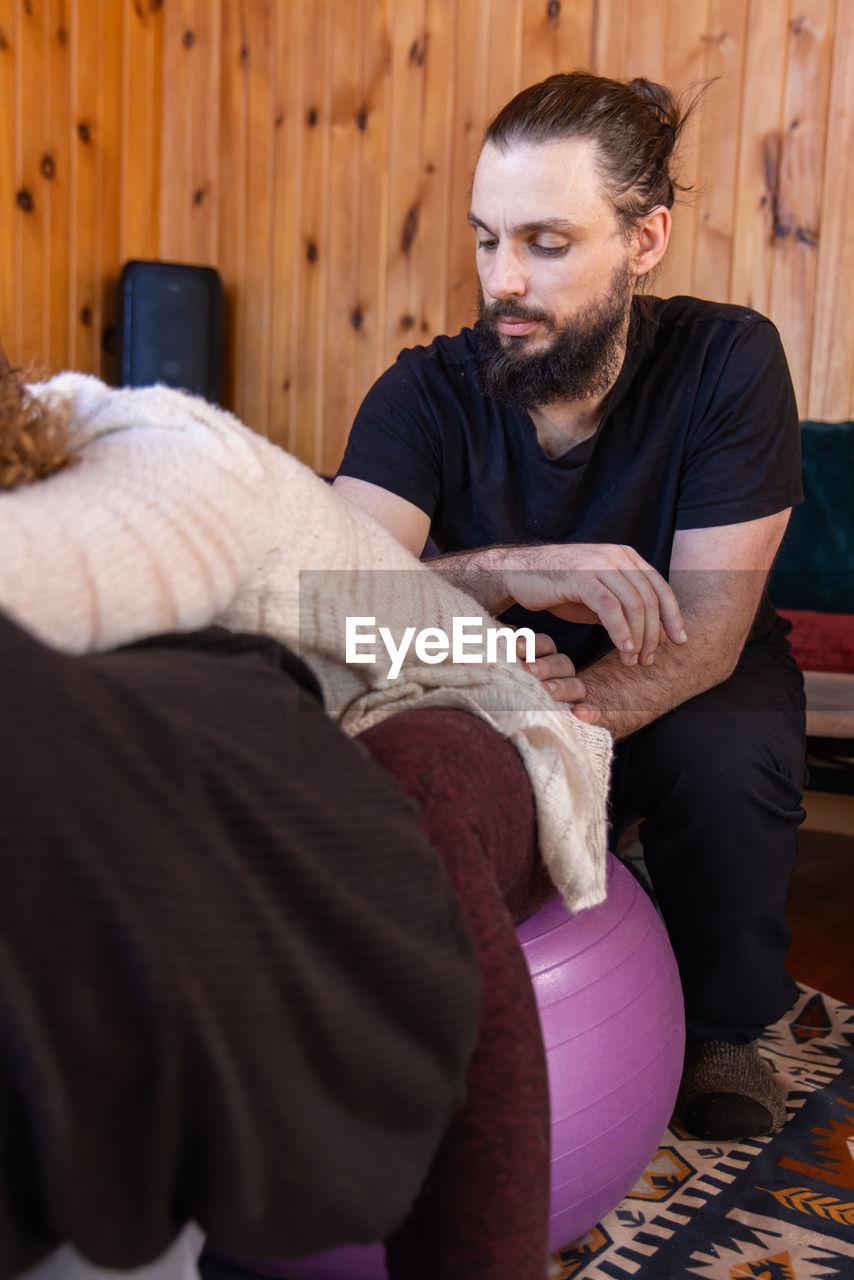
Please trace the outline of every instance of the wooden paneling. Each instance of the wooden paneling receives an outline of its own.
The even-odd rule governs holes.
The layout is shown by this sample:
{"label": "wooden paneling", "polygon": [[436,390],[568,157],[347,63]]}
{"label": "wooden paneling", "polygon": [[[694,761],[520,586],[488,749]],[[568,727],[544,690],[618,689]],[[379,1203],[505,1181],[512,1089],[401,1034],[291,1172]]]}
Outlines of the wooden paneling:
{"label": "wooden paneling", "polygon": [[223,276],[228,306],[227,397],[236,413],[320,470],[334,470],[359,399],[401,348],[472,321],[476,296],[471,233],[465,222],[471,178],[485,122],[518,89],[553,72],[586,65],[601,74],[660,78],[679,91],[712,80],[681,141],[680,176],[692,192],[676,207],[671,251],[655,286],[661,293],[692,292],[748,304],[771,315],[783,334],[803,415],[842,419],[854,413],[854,248],[847,212],[854,196],[854,6],[843,0],[448,0],[0,0],[0,334],[13,359],[45,372],[69,366],[109,373],[116,281],[123,260],[146,257],[215,265]]}
{"label": "wooden paneling", "polygon": [[[692,294],[697,231],[704,194],[700,186],[701,161],[700,132],[703,117],[697,109],[684,127],[677,158],[677,181],[680,187],[673,213],[673,232],[670,246],[654,288],[663,295]],[[708,33],[709,0],[667,0],[666,22],[667,40],[663,58],[663,82],[684,95],[686,103],[692,100],[706,75],[706,45],[701,36]]]}
{"label": "wooden paneling", "polygon": [[70,172],[71,139],[68,128],[68,109],[71,69],[69,34],[67,23],[68,7],[64,0],[50,0],[46,37],[47,41],[48,82],[44,85],[47,102],[47,145],[41,168],[52,176],[44,185],[43,192],[49,229],[46,251],[48,286],[46,317],[48,329],[47,348],[44,354],[48,368],[56,368],[68,360],[70,315],[66,287],[70,258],[68,230],[71,221]]}
{"label": "wooden paneling", "polygon": [[18,344],[18,331],[16,305],[21,286],[16,278],[16,265],[19,261],[16,240],[19,219],[15,216],[16,204],[16,152],[15,66],[16,58],[15,31],[15,0],[0,0],[0,340],[10,356],[17,358]]}
{"label": "wooden paneling", "polygon": [[422,281],[418,271],[417,247],[430,230],[422,226],[422,130],[425,89],[425,65],[431,54],[424,0],[412,0],[407,6],[395,6],[392,30],[388,162],[392,178],[388,192],[388,224],[386,294],[386,347],[390,341],[397,349],[416,341]]}
{"label": "wooden paneling", "polygon": [[755,4],[750,8],[746,34],[742,94],[742,117],[736,185],[735,223],[739,233],[734,236],[729,287],[731,296],[764,313],[769,311],[774,254],[781,117],[785,88],[789,24],[780,20],[780,13],[773,6]]}
{"label": "wooden paneling", "polygon": [[[392,22],[393,0],[361,0],[363,41],[361,53],[361,104],[356,123],[355,144],[359,174],[356,219],[349,240],[356,257],[356,285],[351,325],[356,336],[351,407],[345,418],[355,411],[355,405],[385,360],[386,293],[388,226],[388,195],[391,184],[388,156],[390,125],[390,79],[388,72],[392,55]],[[334,470],[340,455],[340,427],[332,422],[324,437],[328,452],[327,470]],[[441,236],[441,224],[437,223],[431,238],[433,245]],[[446,174],[451,170],[444,155],[439,165]],[[442,141],[443,148],[447,143],[447,135]]]}
{"label": "wooden paneling", "polygon": [[422,286],[417,322],[417,341],[422,342],[443,329],[446,323],[449,268],[448,245],[452,222],[458,221],[451,209],[451,172],[447,160],[447,141],[454,131],[454,98],[449,90],[448,69],[454,66],[455,52],[454,28],[455,0],[427,0],[427,23],[431,33],[430,57],[425,60],[419,215],[420,234],[415,243],[416,267]]}
{"label": "wooden paneling", "polygon": [[484,125],[490,116],[486,100],[488,41],[488,29],[479,16],[476,5],[457,0],[453,64],[448,68],[447,89],[453,94],[454,124],[444,162],[450,162],[450,214],[447,246],[449,266],[445,327],[452,332],[471,322],[475,313],[475,281],[472,232],[466,221],[472,177]]}
{"label": "wooden paneling", "polygon": [[[354,251],[354,230],[358,225],[362,189],[359,122],[363,95],[363,12],[356,2],[333,24],[329,54],[331,95],[329,118],[328,184],[328,234],[320,237],[328,243],[322,328],[318,335],[321,345],[321,377],[325,395],[323,421],[339,421],[348,413],[354,396],[354,377],[362,336],[358,320],[353,319],[359,315],[358,250]],[[334,468],[338,460],[324,455],[325,433],[321,431],[316,445],[316,466]]]}
{"label": "wooden paneling", "polygon": [[[817,253],[821,238],[821,211],[835,7],[834,0],[801,0],[789,24],[786,88],[779,137],[775,240],[770,310],[781,331],[800,405],[809,406],[812,339],[817,311],[824,303],[816,297]],[[843,10],[851,14],[850,5],[843,3]],[[841,179],[844,165],[836,176]]]}
{"label": "wooden paneling", "polygon": [[180,86],[180,92],[166,92],[163,101],[161,153],[164,176],[168,175],[169,190],[162,193],[159,226],[159,257],[166,261],[192,261],[191,226],[194,156],[199,144],[193,135],[195,70],[198,59],[196,48],[197,37],[194,28],[194,0],[169,0],[164,9],[162,57],[165,83]]}
{"label": "wooden paneling", "polygon": [[45,96],[43,88],[44,54],[48,17],[44,0],[17,9],[15,26],[16,66],[15,120],[17,125],[15,166],[18,210],[16,246],[18,275],[16,306],[20,360],[36,367],[47,345],[48,329],[45,320],[48,266],[48,230],[46,188],[42,162],[46,146]]}
{"label": "wooden paneling", "polygon": [[851,225],[851,210],[854,205],[854,101],[854,22],[839,22],[835,44],[831,102],[828,121],[816,287],[816,300],[808,410],[811,416],[824,420],[839,415],[842,406],[854,404],[854,236]]}
{"label": "wooden paneling", "polygon": [[102,214],[101,194],[99,180],[103,171],[103,145],[100,82],[105,54],[103,46],[103,7],[99,0],[79,0],[75,6],[71,30],[72,65],[71,86],[71,119],[75,125],[72,138],[71,167],[70,345],[69,361],[72,366],[85,372],[95,372],[99,368],[101,343],[95,323],[101,316],[100,291],[103,281],[99,276],[99,225]]}
{"label": "wooden paneling", "polygon": [[162,52],[163,22],[160,6],[142,1],[122,6],[123,24],[122,62],[121,153],[110,161],[121,173],[120,256],[122,261],[158,257],[160,250],[160,193],[163,61]]}
{"label": "wooden paneling", "polygon": [[300,117],[302,186],[299,235],[296,247],[298,270],[294,286],[297,303],[296,342],[294,373],[297,387],[294,447],[298,455],[311,466],[317,467],[322,441],[329,428],[324,403],[323,353],[325,284],[330,244],[324,230],[327,204],[329,121],[330,103],[328,65],[332,23],[332,0],[317,0],[306,8],[302,47],[304,68],[303,95],[296,107]]}
{"label": "wooden paneling", "polygon": [[271,320],[274,286],[270,271],[274,185],[273,160],[274,151],[275,29],[278,6],[271,0],[244,1],[241,6],[244,13],[244,59],[245,91],[246,199],[244,260],[240,274],[245,301],[241,343],[237,356],[239,372],[251,365],[254,375],[251,380],[240,379],[241,397],[241,415],[250,425],[263,432],[269,423],[271,362],[270,357]]}
{"label": "wooden paneling", "polygon": [[293,452],[295,448],[298,394],[297,371],[300,365],[296,317],[300,214],[302,191],[302,124],[300,108],[304,90],[302,51],[303,6],[290,5],[278,10],[274,56],[276,70],[273,127],[273,225],[270,266],[275,289],[271,326],[269,434]]}
{"label": "wooden paneling", "polygon": [[523,21],[520,78],[520,87],[535,83],[551,74],[591,66],[593,57],[592,46],[595,7],[586,0],[561,0],[560,4],[545,4],[540,0],[523,0]]}
{"label": "wooden paneling", "polygon": [[705,38],[705,77],[714,81],[714,88],[725,88],[725,92],[717,92],[701,113],[699,182],[702,193],[702,209],[696,225],[696,241],[691,291],[699,296],[724,301],[728,300],[735,229],[734,222],[742,108],[741,98],[747,7],[742,0],[710,0]]}

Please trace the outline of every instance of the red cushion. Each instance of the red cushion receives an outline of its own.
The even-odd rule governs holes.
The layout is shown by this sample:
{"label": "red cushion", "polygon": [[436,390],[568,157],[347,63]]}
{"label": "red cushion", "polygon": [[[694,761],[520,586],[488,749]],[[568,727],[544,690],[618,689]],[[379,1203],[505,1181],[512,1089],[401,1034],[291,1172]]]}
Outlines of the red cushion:
{"label": "red cushion", "polygon": [[831,672],[854,673],[854,614],[836,614],[805,610],[777,610],[781,615],[791,621],[793,625],[789,638],[795,658],[802,670]]}

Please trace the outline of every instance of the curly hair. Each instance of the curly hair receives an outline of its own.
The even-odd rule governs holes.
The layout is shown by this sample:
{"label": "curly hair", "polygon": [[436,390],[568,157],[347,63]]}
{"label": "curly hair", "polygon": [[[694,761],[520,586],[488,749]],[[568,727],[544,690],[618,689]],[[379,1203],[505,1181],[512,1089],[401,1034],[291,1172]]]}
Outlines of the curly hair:
{"label": "curly hair", "polygon": [[0,346],[0,490],[13,488],[45,477],[75,461],[69,446],[69,425],[67,412],[42,403],[29,392],[22,370],[12,368]]}

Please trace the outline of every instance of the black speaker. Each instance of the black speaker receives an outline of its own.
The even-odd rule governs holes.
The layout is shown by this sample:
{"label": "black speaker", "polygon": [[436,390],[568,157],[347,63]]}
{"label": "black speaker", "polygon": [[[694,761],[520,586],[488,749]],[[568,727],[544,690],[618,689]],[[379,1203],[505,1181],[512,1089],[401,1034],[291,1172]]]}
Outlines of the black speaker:
{"label": "black speaker", "polygon": [[131,260],[124,265],[119,281],[118,302],[118,369],[120,384],[128,386],[147,386],[158,382],[199,394],[215,404],[222,401],[224,346],[224,293],[220,278],[215,268],[157,261]]}

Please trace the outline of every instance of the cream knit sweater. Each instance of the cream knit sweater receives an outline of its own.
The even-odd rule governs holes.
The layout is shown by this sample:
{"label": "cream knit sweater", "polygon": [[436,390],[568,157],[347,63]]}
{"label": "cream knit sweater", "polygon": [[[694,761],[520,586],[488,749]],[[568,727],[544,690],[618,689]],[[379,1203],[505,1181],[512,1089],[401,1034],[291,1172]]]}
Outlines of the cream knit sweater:
{"label": "cream knit sweater", "polygon": [[161,387],[118,391],[89,376],[67,373],[31,388],[34,394],[69,406],[77,464],[44,480],[0,495],[0,607],[46,643],[73,654],[107,649],[158,633],[188,630],[212,624],[272,636],[298,652],[319,677],[329,714],[353,736],[390,715],[418,706],[456,707],[477,714],[515,744],[524,762],[535,794],[541,851],[554,881],[571,910],[595,904],[605,897],[605,809],[611,749],[608,731],[585,725],[552,699],[519,663],[427,665],[410,648],[398,679],[387,680],[388,664],[358,665],[345,663],[345,618],[373,617],[399,640],[405,628],[438,627],[450,635],[454,617],[481,617],[485,629],[498,626],[477,603],[418,562],[380,525],[341,498],[296,459],[203,400]]}

